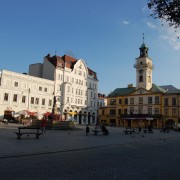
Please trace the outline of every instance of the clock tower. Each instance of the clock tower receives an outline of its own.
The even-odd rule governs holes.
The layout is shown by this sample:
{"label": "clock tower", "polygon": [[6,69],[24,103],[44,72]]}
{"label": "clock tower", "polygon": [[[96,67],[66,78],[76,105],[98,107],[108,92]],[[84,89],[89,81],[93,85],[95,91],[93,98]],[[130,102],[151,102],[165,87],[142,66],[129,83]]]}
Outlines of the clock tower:
{"label": "clock tower", "polygon": [[152,70],[153,68],[152,61],[148,56],[148,51],[149,49],[144,42],[144,36],[143,39],[143,43],[139,49],[140,49],[140,55],[137,59],[136,57],[136,62],[134,66],[136,69],[136,89],[142,88],[148,90],[150,90],[152,87]]}

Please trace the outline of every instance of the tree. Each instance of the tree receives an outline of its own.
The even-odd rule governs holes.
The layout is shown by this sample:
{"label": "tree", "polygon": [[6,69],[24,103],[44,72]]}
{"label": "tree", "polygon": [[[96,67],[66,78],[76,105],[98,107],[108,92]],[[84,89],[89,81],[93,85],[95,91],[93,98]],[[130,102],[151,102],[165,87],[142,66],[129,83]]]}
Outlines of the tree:
{"label": "tree", "polygon": [[180,0],[148,0],[148,8],[152,10],[152,14],[149,15],[156,19],[164,19],[169,25],[170,26],[174,26],[172,27],[176,28],[180,27]]}

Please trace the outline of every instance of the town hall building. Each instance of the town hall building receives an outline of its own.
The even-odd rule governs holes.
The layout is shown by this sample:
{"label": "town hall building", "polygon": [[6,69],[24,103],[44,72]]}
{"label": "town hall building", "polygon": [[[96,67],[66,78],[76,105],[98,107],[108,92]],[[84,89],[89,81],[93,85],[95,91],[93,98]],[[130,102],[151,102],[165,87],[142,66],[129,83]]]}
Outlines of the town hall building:
{"label": "town hall building", "polygon": [[152,79],[153,71],[153,62],[151,58],[149,58],[148,53],[149,48],[147,46],[144,42],[144,37],[143,42],[140,48],[140,54],[135,63],[134,67],[136,70],[136,88],[131,83],[127,87],[121,88],[117,88],[111,93],[107,97],[107,106],[99,109],[99,122],[109,125],[114,125],[122,127],[145,127],[151,125],[155,128],[161,128],[165,126],[168,126],[172,128],[178,125],[180,121],[180,108],[180,90],[171,85],[159,86],[153,83],[153,77]]}

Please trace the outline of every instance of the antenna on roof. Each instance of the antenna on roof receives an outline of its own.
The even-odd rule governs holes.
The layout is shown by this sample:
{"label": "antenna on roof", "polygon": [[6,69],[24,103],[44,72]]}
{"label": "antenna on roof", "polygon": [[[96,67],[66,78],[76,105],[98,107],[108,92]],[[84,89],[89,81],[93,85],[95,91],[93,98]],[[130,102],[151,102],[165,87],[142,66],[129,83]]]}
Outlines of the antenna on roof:
{"label": "antenna on roof", "polygon": [[56,56],[56,52],[55,50],[55,54]]}

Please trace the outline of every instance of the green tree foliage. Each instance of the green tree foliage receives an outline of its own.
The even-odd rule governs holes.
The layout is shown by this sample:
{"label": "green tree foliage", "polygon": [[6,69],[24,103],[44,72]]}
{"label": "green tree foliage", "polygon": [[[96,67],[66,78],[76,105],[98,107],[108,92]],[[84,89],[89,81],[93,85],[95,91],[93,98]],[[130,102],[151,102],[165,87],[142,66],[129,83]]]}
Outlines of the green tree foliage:
{"label": "green tree foliage", "polygon": [[170,26],[174,26],[172,27],[176,28],[180,27],[180,0],[148,0],[148,8],[152,10],[152,13],[149,15],[156,19],[164,19],[169,25]]}

